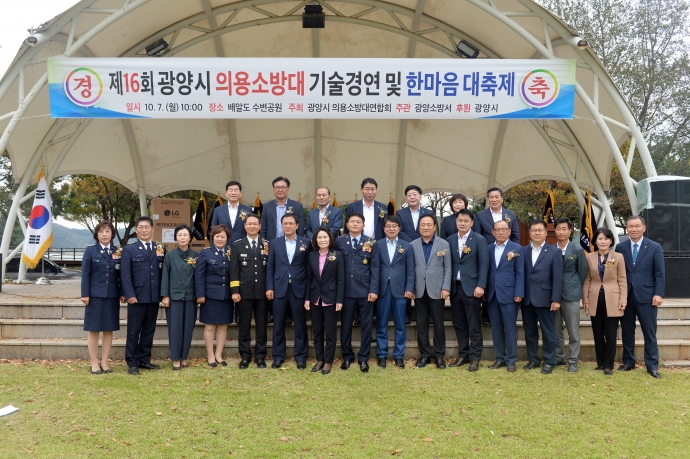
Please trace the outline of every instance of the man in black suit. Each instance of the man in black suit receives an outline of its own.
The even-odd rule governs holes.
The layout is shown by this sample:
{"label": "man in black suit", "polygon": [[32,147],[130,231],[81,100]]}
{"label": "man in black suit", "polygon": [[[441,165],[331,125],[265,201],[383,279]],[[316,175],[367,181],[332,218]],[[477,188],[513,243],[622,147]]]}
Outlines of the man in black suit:
{"label": "man in black suit", "polygon": [[496,241],[492,233],[495,221],[503,220],[509,223],[511,231],[510,240],[518,244],[520,243],[520,236],[518,222],[517,218],[514,212],[501,206],[504,202],[502,189],[494,187],[487,190],[487,200],[489,204],[489,208],[481,210],[476,214],[474,222],[473,231],[481,235],[487,240],[487,244],[491,244]]}
{"label": "man in black suit", "polygon": [[288,311],[291,311],[294,319],[294,355],[298,369],[305,369],[308,352],[308,336],[304,303],[306,295],[306,280],[308,257],[311,250],[311,240],[296,235],[298,229],[296,215],[288,213],[282,216],[283,237],[279,237],[269,242],[269,252],[266,281],[266,297],[273,302],[273,310],[274,316],[272,357],[273,361],[272,368],[277,369],[281,367],[286,357],[286,342],[285,331]]}
{"label": "man in black suit", "polygon": [[151,363],[151,354],[160,302],[162,266],[165,253],[164,244],[152,242],[153,228],[153,220],[146,216],[138,217],[135,225],[138,241],[123,248],[121,258],[121,283],[124,296],[128,305],[127,312],[127,333],[125,359],[129,368],[129,374],[135,375],[139,374],[138,367],[151,370],[159,369],[159,366]]}
{"label": "man in black suit", "polygon": [[451,283],[451,296],[450,296],[452,320],[458,342],[459,355],[458,360],[449,366],[456,367],[469,363],[469,371],[478,371],[483,348],[483,341],[480,315],[480,303],[485,291],[489,266],[489,258],[487,245],[484,237],[471,231],[474,215],[469,209],[462,209],[457,213],[456,220],[457,231],[456,236],[449,236],[447,240],[450,246],[453,279]]}
{"label": "man in black suit", "polygon": [[318,187],[315,194],[317,208],[310,210],[306,222],[305,237],[311,238],[314,232],[319,226],[323,226],[329,229],[336,239],[338,237],[342,226],[343,220],[342,210],[329,204],[331,195],[330,189],[326,187]]}
{"label": "man in black suit", "polygon": [[228,243],[229,246],[235,241],[241,239],[246,236],[246,232],[244,228],[244,222],[247,216],[252,213],[252,209],[241,203],[242,191],[242,184],[236,181],[231,181],[226,184],[226,193],[227,205],[218,207],[213,211],[212,220],[212,226],[223,224],[230,228],[232,235]]}
{"label": "man in black suit", "polygon": [[240,369],[247,369],[253,356],[250,348],[251,338],[251,322],[253,313],[255,322],[256,336],[256,342],[253,355],[258,368],[266,368],[265,359],[267,352],[267,324],[266,269],[269,249],[268,241],[259,236],[261,227],[259,217],[254,214],[249,214],[245,220],[245,228],[247,236],[234,242],[231,246],[230,269],[230,288],[233,302],[237,305],[239,312],[238,348],[241,360],[239,365]]}
{"label": "man in black suit", "polygon": [[398,210],[396,214],[401,220],[402,224],[400,234],[400,238],[409,242],[421,237],[418,224],[421,217],[425,215],[430,215],[434,216],[434,212],[430,209],[421,207],[422,189],[416,185],[408,185],[405,190],[405,196],[408,206]]}
{"label": "man in black suit", "polygon": [[[384,238],[383,223],[383,219],[388,215],[387,206],[382,203],[375,200],[377,193],[377,182],[372,178],[365,178],[361,184],[361,191],[363,198],[361,201],[352,202],[347,206],[346,213],[346,218],[353,213],[357,213],[363,216],[365,220],[364,225],[363,233],[366,237],[378,240]],[[350,233],[347,225],[345,225],[344,234]]]}
{"label": "man in black suit", "polygon": [[290,186],[290,180],[286,177],[279,176],[273,180],[272,184],[275,199],[265,203],[261,215],[261,237],[266,240],[270,241],[284,234],[282,229],[281,220],[282,216],[288,213],[295,214],[297,218],[299,227],[297,234],[300,236],[304,236],[304,216],[303,207],[301,203],[288,198]]}
{"label": "man in black suit", "polygon": [[542,220],[533,220],[530,224],[529,229],[531,242],[523,248],[522,254],[525,271],[525,287],[524,296],[521,307],[524,331],[529,363],[522,368],[528,370],[540,367],[541,360],[538,354],[538,346],[539,332],[537,326],[537,321],[541,326],[543,347],[544,364],[541,374],[551,374],[555,365],[557,344],[554,312],[560,308],[563,280],[563,259],[561,251],[556,247],[545,242],[547,233],[547,224]]}

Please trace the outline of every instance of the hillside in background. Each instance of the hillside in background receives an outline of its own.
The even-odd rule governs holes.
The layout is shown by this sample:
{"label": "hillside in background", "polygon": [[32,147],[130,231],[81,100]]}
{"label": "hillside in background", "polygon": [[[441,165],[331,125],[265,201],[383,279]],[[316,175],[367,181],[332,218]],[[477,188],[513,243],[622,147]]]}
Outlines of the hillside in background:
{"label": "hillside in background", "polygon": [[52,247],[57,248],[83,248],[95,242],[91,232],[86,229],[74,229],[59,225],[54,223],[53,226],[54,242]]}

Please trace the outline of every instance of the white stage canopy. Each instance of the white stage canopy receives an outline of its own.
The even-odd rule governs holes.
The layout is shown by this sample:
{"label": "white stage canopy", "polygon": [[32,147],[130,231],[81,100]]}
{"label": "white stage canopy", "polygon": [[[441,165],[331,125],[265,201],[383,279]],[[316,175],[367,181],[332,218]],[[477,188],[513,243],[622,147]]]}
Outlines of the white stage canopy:
{"label": "white stage canopy", "polygon": [[[145,199],[178,190],[199,189],[218,194],[230,178],[243,182],[245,203],[252,203],[258,191],[264,201],[272,198],[271,180],[279,174],[291,178],[291,196],[310,205],[317,185],[328,185],[342,204],[353,200],[362,178],[370,176],[378,180],[380,200],[387,201],[390,192],[399,203],[405,186],[413,183],[428,191],[455,191],[479,199],[491,185],[507,188],[528,180],[549,179],[570,182],[582,204],[582,190],[591,190],[606,214],[606,226],[615,227],[606,198],[612,162],[618,162],[633,210],[637,208],[634,182],[629,177],[632,154],[625,162],[618,147],[632,138],[631,152],[637,147],[648,177],[657,174],[634,116],[594,52],[567,24],[530,0],[321,0],[326,16],[325,29],[303,29],[301,15],[308,1],[284,0],[83,0],[43,26],[21,48],[0,84],[0,150],[9,149],[15,179],[20,185],[4,233],[1,250],[6,263],[11,230],[27,185],[36,179],[38,165],[44,162],[49,179],[67,174],[95,174],[116,180],[140,195],[144,213]],[[50,119],[46,63],[48,57],[147,57],[145,48],[163,38],[169,46],[158,58],[198,57],[463,59],[457,45],[465,51],[479,50],[476,59],[572,59],[577,60],[574,120],[314,119]]]}

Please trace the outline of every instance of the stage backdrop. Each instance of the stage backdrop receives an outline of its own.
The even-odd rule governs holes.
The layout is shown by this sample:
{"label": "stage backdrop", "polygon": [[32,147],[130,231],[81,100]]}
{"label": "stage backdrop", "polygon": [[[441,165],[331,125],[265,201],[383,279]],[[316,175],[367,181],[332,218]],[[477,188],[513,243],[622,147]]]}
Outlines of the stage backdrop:
{"label": "stage backdrop", "polygon": [[215,58],[48,58],[48,68],[51,114],[53,118],[274,118],[463,119],[496,118],[525,119],[569,119],[573,118],[576,64],[575,60],[443,59]]}

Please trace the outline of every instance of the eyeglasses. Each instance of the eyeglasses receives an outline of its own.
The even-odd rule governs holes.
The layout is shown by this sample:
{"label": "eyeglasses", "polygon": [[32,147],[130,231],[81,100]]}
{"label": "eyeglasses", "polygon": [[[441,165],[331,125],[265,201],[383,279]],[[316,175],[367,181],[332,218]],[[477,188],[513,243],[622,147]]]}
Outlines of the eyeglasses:
{"label": "eyeglasses", "polygon": [[385,224],[384,229],[398,229],[399,227],[399,225],[386,225]]}
{"label": "eyeglasses", "polygon": [[533,233],[543,233],[547,231],[543,229],[542,229],[530,229],[530,232]]}
{"label": "eyeglasses", "polygon": [[496,228],[498,229],[493,229],[494,232],[502,233],[503,232],[507,232],[511,230],[507,228]]}
{"label": "eyeglasses", "polygon": [[145,230],[151,229],[153,227],[149,225],[140,225],[136,227],[136,229]]}
{"label": "eyeglasses", "polygon": [[286,190],[289,188],[286,186],[274,186],[273,188],[276,190]]}

